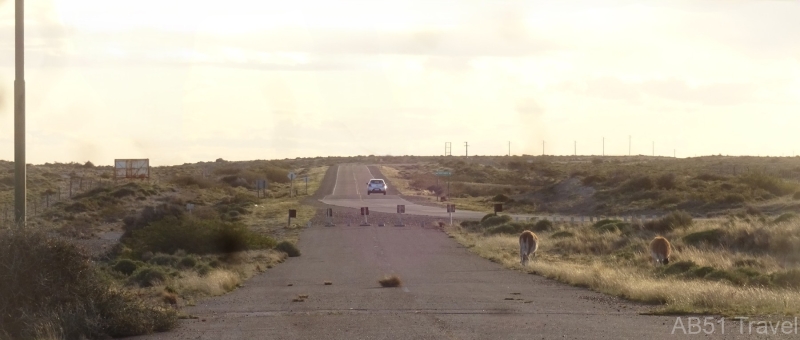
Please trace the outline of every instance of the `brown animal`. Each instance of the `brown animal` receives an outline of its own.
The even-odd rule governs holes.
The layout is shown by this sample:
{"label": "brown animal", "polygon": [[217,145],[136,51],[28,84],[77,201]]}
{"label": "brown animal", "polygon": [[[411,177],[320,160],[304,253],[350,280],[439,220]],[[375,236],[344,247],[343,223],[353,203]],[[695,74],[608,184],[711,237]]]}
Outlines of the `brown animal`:
{"label": "brown animal", "polygon": [[650,243],[650,253],[655,263],[655,264],[659,264],[666,265],[669,263],[669,258],[671,254],[671,246],[669,242],[666,238],[660,236],[656,236]]}
{"label": "brown animal", "polygon": [[527,265],[531,254],[535,257],[536,256],[535,252],[537,251],[538,247],[538,238],[535,233],[528,230],[522,232],[519,238],[521,263],[523,265]]}

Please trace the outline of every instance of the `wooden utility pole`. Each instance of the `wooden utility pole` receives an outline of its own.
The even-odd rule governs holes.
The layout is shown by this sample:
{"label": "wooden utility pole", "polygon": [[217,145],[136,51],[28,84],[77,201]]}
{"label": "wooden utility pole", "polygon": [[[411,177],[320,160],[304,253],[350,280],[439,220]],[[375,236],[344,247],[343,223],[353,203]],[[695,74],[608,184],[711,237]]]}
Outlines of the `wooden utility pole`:
{"label": "wooden utility pole", "polygon": [[468,142],[465,142],[465,157],[468,157]]}
{"label": "wooden utility pole", "polygon": [[17,227],[21,228],[25,226],[26,222],[26,147],[25,100],[24,61],[24,0],[15,0],[15,70],[14,93],[15,133],[15,204],[15,220]]}

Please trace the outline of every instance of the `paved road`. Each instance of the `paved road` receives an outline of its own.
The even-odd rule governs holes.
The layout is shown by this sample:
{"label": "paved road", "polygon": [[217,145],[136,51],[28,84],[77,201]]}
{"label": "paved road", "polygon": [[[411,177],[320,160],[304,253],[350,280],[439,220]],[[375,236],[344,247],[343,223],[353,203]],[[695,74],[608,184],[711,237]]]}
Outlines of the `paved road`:
{"label": "paved road", "polygon": [[[510,270],[476,256],[438,230],[413,226],[327,227],[317,225],[303,231],[298,245],[302,252],[302,257],[293,258],[248,281],[245,286],[225,296],[204,300],[186,310],[199,319],[182,321],[175,331],[148,336],[141,339],[508,339],[664,339],[687,338],[681,330],[675,335],[671,333],[677,317],[639,315],[649,307],[629,303],[584,289],[569,286],[537,276]],[[358,196],[355,183],[367,183],[358,177],[368,175],[354,165],[344,173],[357,174],[353,180],[339,171],[333,192],[325,201],[336,203],[337,197],[352,201],[351,195]],[[396,274],[402,278],[403,286],[399,288],[381,288],[376,280],[386,274]],[[754,338],[733,333],[734,325],[728,325],[724,337],[717,328],[710,338]],[[308,295],[304,302],[291,302],[299,295]],[[384,201],[371,196],[364,201]],[[708,338],[704,333],[690,338]]]}
{"label": "paved road", "polygon": [[[373,178],[383,178],[373,173],[368,167],[363,165],[346,164],[338,166],[336,173],[336,183],[331,194],[326,196],[322,199],[323,203],[334,206],[353,208],[369,207],[370,211],[389,213],[396,213],[397,205],[405,205],[405,213],[409,215],[419,215],[441,217],[450,217],[445,208],[419,205],[406,200],[400,197],[393,184],[387,180],[389,186],[389,190],[386,195],[380,194],[367,194],[366,190],[368,181]],[[457,211],[453,215],[453,219],[481,219],[487,212]]]}

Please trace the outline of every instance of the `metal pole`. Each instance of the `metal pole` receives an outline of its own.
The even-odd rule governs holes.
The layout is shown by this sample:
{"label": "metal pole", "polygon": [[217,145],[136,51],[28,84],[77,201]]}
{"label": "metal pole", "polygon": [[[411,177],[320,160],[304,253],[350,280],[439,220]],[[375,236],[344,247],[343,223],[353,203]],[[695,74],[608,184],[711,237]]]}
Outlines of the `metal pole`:
{"label": "metal pole", "polygon": [[24,0],[15,0],[15,70],[14,93],[15,134],[15,222],[20,229],[26,225],[26,159],[25,94],[24,67]]}

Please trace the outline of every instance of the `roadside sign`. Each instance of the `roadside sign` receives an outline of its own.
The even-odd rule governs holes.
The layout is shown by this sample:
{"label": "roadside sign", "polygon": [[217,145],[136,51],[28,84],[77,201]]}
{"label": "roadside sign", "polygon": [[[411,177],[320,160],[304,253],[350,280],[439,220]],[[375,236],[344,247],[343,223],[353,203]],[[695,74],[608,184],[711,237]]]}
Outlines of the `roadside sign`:
{"label": "roadside sign", "polygon": [[361,215],[369,215],[369,208],[367,207],[361,207]]}
{"label": "roadside sign", "polygon": [[447,212],[451,213],[456,211],[455,206],[455,204],[448,204],[447,207]]}
{"label": "roadside sign", "polygon": [[296,178],[296,174],[292,172],[291,171],[288,175],[288,177],[290,180],[294,180]]}
{"label": "roadside sign", "polygon": [[494,204],[494,211],[495,213],[504,211],[503,210],[503,206],[502,203],[498,203]]}
{"label": "roadside sign", "polygon": [[296,218],[296,210],[294,209],[290,209],[289,212],[289,217],[292,218]]}
{"label": "roadside sign", "polygon": [[187,203],[186,208],[187,211],[192,212],[194,210],[195,206],[195,205],[191,203]]}
{"label": "roadside sign", "polygon": [[397,205],[397,213],[405,213],[405,205]]}
{"label": "roadside sign", "polygon": [[440,176],[451,176],[451,172],[447,171],[437,171],[436,170],[435,175]]}
{"label": "roadside sign", "polygon": [[267,187],[267,181],[264,179],[259,179],[261,180],[257,180],[256,183],[257,189],[266,189]]}
{"label": "roadside sign", "polygon": [[328,217],[332,217],[333,215],[332,208],[327,208],[326,212],[326,216]]}

